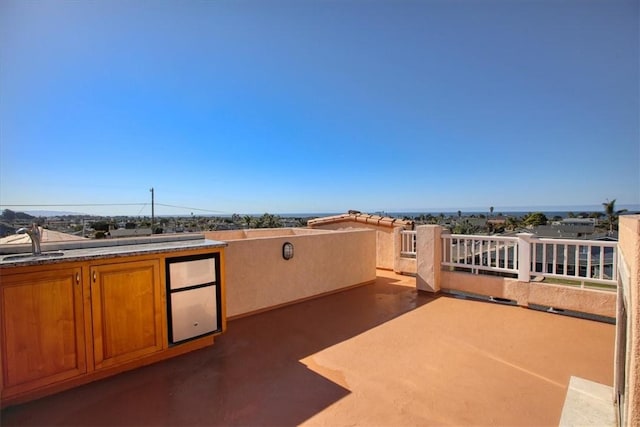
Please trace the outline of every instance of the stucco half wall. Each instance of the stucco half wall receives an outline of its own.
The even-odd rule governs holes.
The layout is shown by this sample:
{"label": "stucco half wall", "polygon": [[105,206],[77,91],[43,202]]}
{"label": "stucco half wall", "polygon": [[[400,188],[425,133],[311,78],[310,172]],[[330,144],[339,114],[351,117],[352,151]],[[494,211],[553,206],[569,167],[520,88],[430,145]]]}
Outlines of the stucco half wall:
{"label": "stucco half wall", "polygon": [[616,317],[616,293],[612,292],[592,290],[586,291],[561,285],[545,284],[534,282],[521,282],[516,279],[505,278],[487,275],[478,275],[461,272],[449,271],[441,271],[441,288],[444,290],[465,292],[473,294],[503,298],[516,301],[518,305],[527,306],[532,304],[560,309],[592,314],[612,318]]}
{"label": "stucco half wall", "polygon": [[[246,315],[355,286],[373,282],[376,278],[376,231],[363,229],[336,231],[273,229],[268,230],[217,232],[205,232],[205,238],[224,241],[229,244],[225,250],[226,298],[227,315],[231,318]],[[282,248],[286,241],[294,245],[294,257],[288,261],[283,258]]]}
{"label": "stucco half wall", "polygon": [[336,230],[348,230],[358,228],[365,228],[375,230],[377,243],[376,248],[376,264],[377,268],[389,270],[394,270],[397,256],[399,250],[397,246],[395,229],[413,229],[414,225],[413,221],[409,221],[393,218],[367,214],[356,212],[349,213],[330,217],[319,218],[308,221],[308,227],[313,229]]}
{"label": "stucco half wall", "polygon": [[624,390],[625,397],[621,403],[621,424],[639,426],[640,422],[640,215],[625,215],[619,217],[619,242],[618,246],[621,253],[620,261],[625,265],[619,265],[619,269],[624,278],[620,283],[621,287],[619,306],[624,303],[626,314],[626,321],[624,325],[618,322],[617,327],[616,359],[617,367],[616,389]]}

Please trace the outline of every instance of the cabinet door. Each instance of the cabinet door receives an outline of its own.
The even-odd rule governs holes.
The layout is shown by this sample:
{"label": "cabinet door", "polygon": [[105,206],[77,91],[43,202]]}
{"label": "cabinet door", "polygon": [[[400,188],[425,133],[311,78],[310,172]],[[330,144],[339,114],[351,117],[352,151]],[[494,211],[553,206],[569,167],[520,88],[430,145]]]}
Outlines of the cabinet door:
{"label": "cabinet door", "polygon": [[26,391],[83,374],[86,370],[85,342],[81,274],[81,268],[69,268],[58,270],[2,276],[1,293],[1,340],[3,367],[3,395],[7,396]]}
{"label": "cabinet door", "polygon": [[94,354],[95,368],[98,369],[113,366],[163,349],[163,310],[159,262],[158,260],[150,260],[97,266],[90,268]]}

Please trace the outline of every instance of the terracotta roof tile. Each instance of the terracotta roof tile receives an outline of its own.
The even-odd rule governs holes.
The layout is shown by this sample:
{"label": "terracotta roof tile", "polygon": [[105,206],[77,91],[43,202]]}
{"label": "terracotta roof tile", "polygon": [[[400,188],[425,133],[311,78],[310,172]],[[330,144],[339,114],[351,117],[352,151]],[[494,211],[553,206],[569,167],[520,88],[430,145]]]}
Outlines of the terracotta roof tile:
{"label": "terracotta roof tile", "polygon": [[394,227],[401,227],[407,229],[414,229],[414,222],[390,217],[382,217],[378,215],[374,215],[363,213],[356,211],[350,211],[349,213],[325,217],[313,219],[308,221],[308,226],[310,227],[343,222],[359,222],[361,223],[393,228]]}

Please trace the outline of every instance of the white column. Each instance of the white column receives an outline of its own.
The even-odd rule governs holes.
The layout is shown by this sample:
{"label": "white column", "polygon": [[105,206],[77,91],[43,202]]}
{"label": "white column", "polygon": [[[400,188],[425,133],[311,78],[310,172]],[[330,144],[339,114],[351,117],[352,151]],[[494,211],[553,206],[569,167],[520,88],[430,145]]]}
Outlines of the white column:
{"label": "white column", "polygon": [[404,230],[400,227],[394,227],[393,234],[393,241],[394,245],[393,249],[394,257],[393,264],[393,268],[395,273],[401,273],[400,262],[400,255],[402,242],[401,241],[401,231]]}
{"label": "white column", "polygon": [[518,238],[518,281],[529,283],[531,275],[531,244],[535,237],[532,233],[519,233],[516,235]]}

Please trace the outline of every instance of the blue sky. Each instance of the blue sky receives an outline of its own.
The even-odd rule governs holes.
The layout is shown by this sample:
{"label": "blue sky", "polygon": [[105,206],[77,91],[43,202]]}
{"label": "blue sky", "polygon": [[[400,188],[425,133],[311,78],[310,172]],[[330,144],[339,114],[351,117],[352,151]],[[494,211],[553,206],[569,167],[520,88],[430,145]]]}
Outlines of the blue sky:
{"label": "blue sky", "polygon": [[[344,0],[90,1],[2,1],[0,9],[0,208],[61,210],[90,213],[150,215],[150,187],[155,188],[156,214],[223,213],[262,213],[441,210],[599,205],[607,199],[617,199],[617,206],[640,204],[639,1]],[[103,204],[111,206],[52,206],[62,204]]]}

